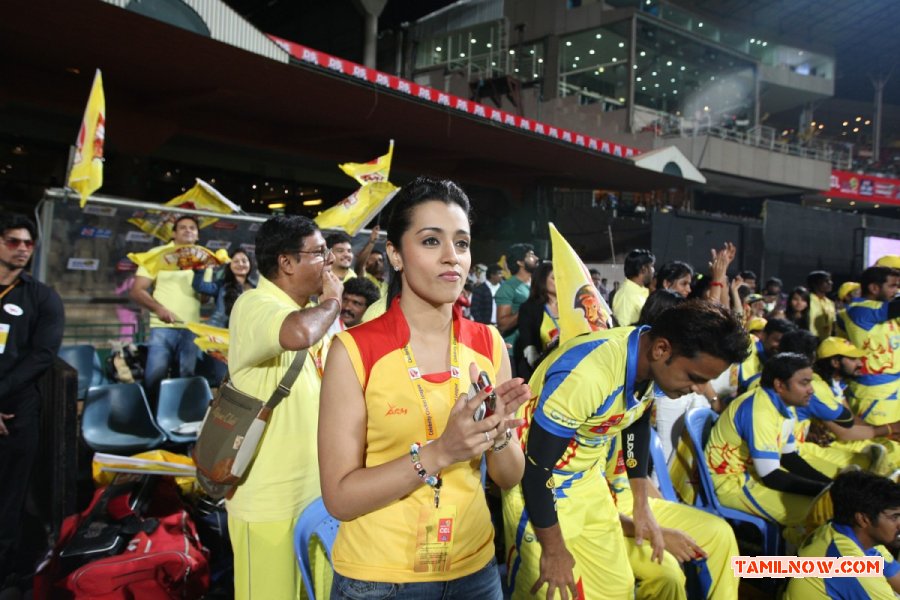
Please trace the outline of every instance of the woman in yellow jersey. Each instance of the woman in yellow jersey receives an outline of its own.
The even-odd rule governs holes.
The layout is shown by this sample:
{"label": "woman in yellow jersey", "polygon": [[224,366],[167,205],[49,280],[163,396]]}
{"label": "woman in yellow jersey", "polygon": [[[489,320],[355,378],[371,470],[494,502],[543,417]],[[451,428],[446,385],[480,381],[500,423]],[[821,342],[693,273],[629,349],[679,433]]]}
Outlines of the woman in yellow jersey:
{"label": "woman in yellow jersey", "polygon": [[516,360],[516,375],[527,379],[531,375],[540,357],[544,353],[551,342],[559,336],[558,312],[556,286],[552,263],[548,261],[540,264],[533,274],[529,298],[519,309],[518,329],[519,333],[513,354]]}
{"label": "woman in yellow jersey", "polygon": [[[512,429],[520,424],[512,415],[531,393],[521,379],[511,379],[506,347],[496,329],[464,319],[454,307],[471,265],[469,203],[465,193],[453,182],[420,177],[397,192],[386,235],[391,277],[386,314],[338,335],[331,349],[323,383],[318,434],[323,499],[330,513],[342,521],[333,551],[335,575],[331,598],[383,597],[420,599],[454,597],[502,599],[500,581],[494,562],[493,530],[481,482],[479,465],[484,456],[489,476],[503,489],[518,484],[524,469],[524,455]],[[488,396],[483,391],[468,401],[464,393],[483,370],[495,384],[496,412],[481,417],[476,410]]]}

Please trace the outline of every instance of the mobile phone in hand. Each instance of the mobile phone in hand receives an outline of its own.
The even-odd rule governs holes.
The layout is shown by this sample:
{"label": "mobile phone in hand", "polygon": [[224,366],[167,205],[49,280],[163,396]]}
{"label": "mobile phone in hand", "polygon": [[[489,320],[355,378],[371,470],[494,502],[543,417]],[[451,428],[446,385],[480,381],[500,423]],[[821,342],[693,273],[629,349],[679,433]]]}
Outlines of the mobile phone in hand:
{"label": "mobile phone in hand", "polygon": [[492,384],[486,372],[482,370],[474,383],[470,386],[469,397],[470,400],[476,396],[478,392],[482,391],[488,394],[487,397],[476,410],[473,417],[476,422],[494,414],[496,407],[496,394],[494,393]]}

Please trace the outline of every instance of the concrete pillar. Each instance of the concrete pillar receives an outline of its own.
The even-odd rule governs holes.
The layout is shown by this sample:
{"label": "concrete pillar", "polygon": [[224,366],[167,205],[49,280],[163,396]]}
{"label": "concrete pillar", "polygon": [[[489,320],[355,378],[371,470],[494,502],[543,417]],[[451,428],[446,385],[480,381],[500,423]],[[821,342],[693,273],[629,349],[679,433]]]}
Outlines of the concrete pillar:
{"label": "concrete pillar", "polygon": [[883,107],[883,91],[888,79],[886,76],[884,79],[873,80],[873,84],[875,88],[873,128],[873,159],[875,163],[879,163],[880,157],[881,131]]}
{"label": "concrete pillar", "polygon": [[386,4],[387,0],[353,0],[357,7],[363,15],[365,19],[364,30],[364,57],[363,62],[366,67],[372,68],[376,68],[376,56],[378,29],[378,18],[382,12]]}

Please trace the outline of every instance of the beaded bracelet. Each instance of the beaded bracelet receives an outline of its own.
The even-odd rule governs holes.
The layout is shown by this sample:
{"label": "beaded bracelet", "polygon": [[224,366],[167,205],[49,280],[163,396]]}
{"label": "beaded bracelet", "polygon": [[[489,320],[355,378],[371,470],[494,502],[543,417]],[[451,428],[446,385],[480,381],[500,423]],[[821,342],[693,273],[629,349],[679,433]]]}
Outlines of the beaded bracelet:
{"label": "beaded bracelet", "polygon": [[429,475],[421,462],[419,452],[422,447],[420,443],[413,443],[410,447],[410,457],[417,475],[425,484],[433,488],[434,492],[434,498],[435,508],[439,508],[440,493],[440,489],[442,485],[442,479],[439,475]]}
{"label": "beaded bracelet", "polygon": [[512,429],[507,429],[505,433],[505,440],[501,444],[493,446],[491,449],[493,452],[497,453],[505,449],[509,444],[511,440],[512,436]]}

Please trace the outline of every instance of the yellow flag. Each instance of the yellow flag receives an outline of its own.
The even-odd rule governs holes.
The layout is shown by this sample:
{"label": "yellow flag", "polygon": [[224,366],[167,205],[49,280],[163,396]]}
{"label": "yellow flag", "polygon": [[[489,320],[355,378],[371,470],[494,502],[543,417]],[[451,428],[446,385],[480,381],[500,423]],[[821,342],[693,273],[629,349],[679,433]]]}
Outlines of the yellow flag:
{"label": "yellow flag", "polygon": [[[241,208],[229,200],[211,185],[197,177],[195,185],[184,193],[166,202],[163,206],[211,211],[226,214],[241,212]],[[161,211],[161,212],[146,213],[142,216],[129,219],[128,222],[137,226],[143,231],[167,242],[172,239],[174,224],[179,215],[178,212]],[[199,228],[204,228],[218,221],[216,217],[198,216]]]}
{"label": "yellow flag", "polygon": [[611,327],[610,319],[611,311],[593,284],[588,270],[573,249],[551,222],[549,225],[552,249],[553,271],[556,283],[559,318],[560,340],[561,344],[579,335]]}
{"label": "yellow flag", "polygon": [[353,236],[381,210],[390,200],[399,188],[387,181],[379,181],[365,185],[330,209],[324,211],[315,218],[316,224],[322,229],[341,229]]}
{"label": "yellow flag", "polygon": [[230,260],[226,250],[220,249],[214,252],[202,246],[196,245],[177,245],[170,243],[141,253],[128,253],[127,258],[139,266],[145,268],[154,278],[160,271],[175,270],[191,270],[226,264]]}
{"label": "yellow flag", "polygon": [[194,341],[195,345],[205,353],[227,364],[227,357],[230,340],[229,330],[200,323],[188,323],[187,328],[198,336]]}
{"label": "yellow flag", "polygon": [[339,168],[362,185],[374,182],[388,182],[394,144],[391,139],[388,153],[366,163],[347,163],[339,164]]}
{"label": "yellow flag", "polygon": [[101,71],[97,69],[77,139],[74,161],[69,176],[68,186],[78,192],[80,196],[80,207],[84,207],[89,196],[102,186],[103,171],[105,128],[105,97],[102,82]]}

